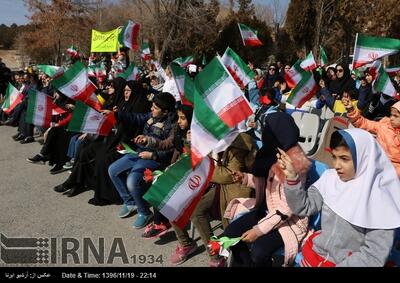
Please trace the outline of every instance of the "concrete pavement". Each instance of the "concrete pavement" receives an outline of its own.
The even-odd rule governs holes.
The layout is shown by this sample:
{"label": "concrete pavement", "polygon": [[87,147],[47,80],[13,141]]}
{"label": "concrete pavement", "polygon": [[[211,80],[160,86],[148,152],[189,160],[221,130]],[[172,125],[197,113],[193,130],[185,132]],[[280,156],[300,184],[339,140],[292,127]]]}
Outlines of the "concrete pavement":
{"label": "concrete pavement", "polygon": [[[31,164],[25,160],[33,156],[40,151],[41,145],[37,142],[25,145],[19,143],[12,140],[11,136],[16,133],[16,128],[0,126],[0,233],[3,234],[0,266],[60,266],[69,267],[82,266],[143,267],[170,267],[169,258],[178,243],[172,230],[161,239],[146,240],[141,237],[143,230],[137,230],[131,227],[136,216],[121,220],[117,216],[120,207],[115,205],[100,207],[90,205],[86,202],[93,197],[93,191],[88,191],[72,198],[67,197],[53,191],[53,187],[63,182],[68,176],[67,172],[56,175],[50,175],[48,165]],[[18,244],[13,245],[10,239],[6,240],[4,236],[11,238],[31,237],[48,239],[47,251],[49,263],[16,264],[27,260],[28,256],[27,250],[15,248]],[[193,267],[205,267],[208,263],[208,258],[202,246],[197,254],[180,266]],[[4,258],[16,261],[12,264],[4,263]],[[201,247],[201,239],[196,241]],[[76,251],[68,253],[68,249]]]}

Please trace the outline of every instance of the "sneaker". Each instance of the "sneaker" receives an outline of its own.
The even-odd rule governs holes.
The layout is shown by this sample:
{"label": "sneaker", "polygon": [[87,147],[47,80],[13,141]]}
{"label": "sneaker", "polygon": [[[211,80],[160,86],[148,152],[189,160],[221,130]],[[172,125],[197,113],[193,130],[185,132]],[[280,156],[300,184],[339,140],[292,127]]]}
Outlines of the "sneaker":
{"label": "sneaker", "polygon": [[55,164],[53,168],[49,170],[50,173],[54,175],[55,174],[56,174],[66,171],[63,167],[63,165],[61,164]]}
{"label": "sneaker", "polygon": [[26,160],[32,163],[40,163],[45,164],[46,160],[47,159],[40,154],[35,155],[34,157],[30,158],[29,158]]}
{"label": "sneaker", "polygon": [[53,189],[54,191],[59,193],[63,193],[69,190],[70,190],[70,188],[65,186],[64,184],[59,184],[61,185],[58,185]]}
{"label": "sneaker", "polygon": [[160,225],[152,223],[148,225],[147,226],[143,234],[142,235],[143,238],[148,239],[152,239],[157,237],[161,237],[162,235],[166,234],[171,227],[171,224],[169,223],[165,224],[161,223]]}
{"label": "sneaker", "polygon": [[134,205],[128,205],[124,204],[118,214],[118,217],[121,218],[125,218],[129,216],[137,210],[137,207]]}
{"label": "sneaker", "polygon": [[153,216],[152,214],[146,215],[139,213],[134,223],[133,222],[133,227],[137,229],[140,229],[145,227],[151,220]]}
{"label": "sneaker", "polygon": [[226,259],[223,257],[217,257],[219,258],[214,258],[210,259],[209,263],[209,267],[226,267]]}
{"label": "sneaker", "polygon": [[21,140],[20,141],[21,144],[28,144],[33,142],[36,140],[31,136],[26,137],[25,139]]}
{"label": "sneaker", "polygon": [[170,260],[173,265],[179,265],[186,261],[189,257],[191,255],[196,251],[198,247],[196,242],[195,241],[191,241],[193,242],[190,245],[186,246],[181,246],[179,243],[178,246],[176,248],[175,253],[171,256]]}
{"label": "sneaker", "polygon": [[20,137],[22,134],[18,132],[16,134],[12,136],[12,138],[15,142],[16,141],[20,140]]}
{"label": "sneaker", "polygon": [[73,165],[73,162],[72,164],[69,160],[69,162],[65,162],[67,163],[62,167],[67,170],[68,170],[72,169]]}

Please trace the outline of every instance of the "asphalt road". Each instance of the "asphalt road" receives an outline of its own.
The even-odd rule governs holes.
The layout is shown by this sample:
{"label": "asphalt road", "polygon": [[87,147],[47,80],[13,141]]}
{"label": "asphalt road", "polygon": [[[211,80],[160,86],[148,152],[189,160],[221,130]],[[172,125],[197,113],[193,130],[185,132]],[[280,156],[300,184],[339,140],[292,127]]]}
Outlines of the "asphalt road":
{"label": "asphalt road", "polygon": [[[0,267],[13,266],[38,266],[42,267],[51,266],[76,267],[110,266],[115,267],[166,267],[171,266],[169,258],[178,243],[172,230],[161,239],[146,240],[141,237],[143,230],[137,230],[131,227],[136,216],[121,220],[117,216],[120,207],[115,205],[100,207],[90,205],[86,202],[93,197],[93,191],[88,191],[72,198],[53,191],[53,187],[63,182],[68,176],[67,172],[56,175],[50,175],[48,165],[31,164],[25,160],[33,156],[40,151],[41,145],[37,142],[25,145],[19,143],[12,140],[11,136],[16,133],[16,128],[0,126],[0,216],[1,252]],[[208,259],[201,241],[197,236],[197,243],[201,246],[197,254],[180,266],[186,267],[207,267]],[[14,240],[11,238],[42,238],[48,245],[41,246],[29,239],[20,239]],[[35,260],[33,253],[37,248],[42,252]],[[68,253],[68,249],[76,251]],[[47,259],[48,263],[41,261]]]}

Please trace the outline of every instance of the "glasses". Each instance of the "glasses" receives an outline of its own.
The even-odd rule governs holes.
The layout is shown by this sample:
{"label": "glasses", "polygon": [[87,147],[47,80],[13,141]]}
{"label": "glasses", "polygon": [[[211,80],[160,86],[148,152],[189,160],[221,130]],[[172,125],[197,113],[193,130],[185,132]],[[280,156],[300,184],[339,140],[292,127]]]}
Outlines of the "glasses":
{"label": "glasses", "polygon": [[276,68],[269,68],[269,70],[274,70],[275,72]]}
{"label": "glasses", "polygon": [[337,69],[336,71],[340,73],[341,73],[345,70],[341,69]]}

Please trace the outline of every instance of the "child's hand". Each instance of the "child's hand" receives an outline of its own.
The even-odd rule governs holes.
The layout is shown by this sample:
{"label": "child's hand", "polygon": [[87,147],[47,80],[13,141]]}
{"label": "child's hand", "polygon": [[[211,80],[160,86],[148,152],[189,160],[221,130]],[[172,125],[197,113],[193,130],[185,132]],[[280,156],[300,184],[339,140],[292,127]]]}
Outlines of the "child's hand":
{"label": "child's hand", "polygon": [[287,179],[292,180],[296,179],[297,178],[297,174],[294,169],[292,160],[291,159],[282,149],[278,148],[279,153],[277,154],[278,162],[280,167],[283,171],[286,176]]}
{"label": "child's hand", "polygon": [[243,242],[252,243],[256,241],[258,237],[258,235],[255,230],[256,229],[251,229],[247,231],[241,236]]}
{"label": "child's hand", "polygon": [[248,127],[255,129],[257,127],[257,123],[254,121],[249,121],[248,123]]}
{"label": "child's hand", "polygon": [[236,183],[242,183],[244,176],[244,174],[242,172],[236,171],[232,173],[232,178],[235,184]]}
{"label": "child's hand", "polygon": [[140,144],[142,145],[147,144],[147,137],[143,135],[138,135],[134,140],[134,141],[136,144]]}
{"label": "child's hand", "polygon": [[152,158],[152,153],[150,152],[141,152],[140,154],[139,152],[139,157],[146,160],[151,160]]}
{"label": "child's hand", "polygon": [[348,98],[350,97],[345,97],[345,95],[342,99],[342,102],[344,106],[348,112],[352,112],[353,110],[353,106],[350,99]]}
{"label": "child's hand", "polygon": [[107,110],[101,110],[101,114],[105,115],[105,116],[111,113],[113,111]]}

